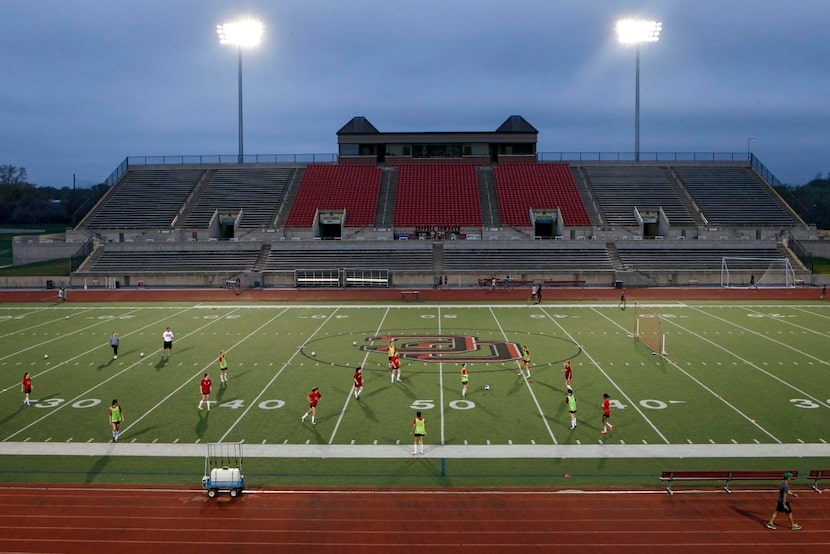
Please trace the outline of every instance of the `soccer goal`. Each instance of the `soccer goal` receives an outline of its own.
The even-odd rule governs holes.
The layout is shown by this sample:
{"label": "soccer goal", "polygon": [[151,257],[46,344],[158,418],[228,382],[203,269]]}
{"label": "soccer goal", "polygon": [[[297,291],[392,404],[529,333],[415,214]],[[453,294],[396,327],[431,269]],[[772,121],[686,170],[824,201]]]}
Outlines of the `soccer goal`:
{"label": "soccer goal", "polygon": [[667,354],[666,347],[666,335],[662,330],[661,319],[659,314],[637,305],[635,307],[637,316],[634,337],[635,341],[639,342],[649,347],[655,355],[660,355],[664,356]]}
{"label": "soccer goal", "polygon": [[795,287],[795,274],[789,259],[785,257],[777,258],[727,257],[723,257],[721,271],[721,287]]}

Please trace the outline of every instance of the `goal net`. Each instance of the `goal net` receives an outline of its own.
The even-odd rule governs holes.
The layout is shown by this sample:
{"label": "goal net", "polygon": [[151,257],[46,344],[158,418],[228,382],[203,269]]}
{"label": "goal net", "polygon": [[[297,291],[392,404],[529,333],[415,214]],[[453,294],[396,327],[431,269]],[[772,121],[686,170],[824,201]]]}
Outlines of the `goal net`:
{"label": "goal net", "polygon": [[635,308],[637,317],[634,339],[650,348],[654,354],[661,355],[666,355],[666,339],[665,334],[662,330],[661,319],[657,313],[637,305]]}
{"label": "goal net", "polygon": [[788,258],[723,257],[721,271],[721,287],[795,287],[795,276],[794,271]]}

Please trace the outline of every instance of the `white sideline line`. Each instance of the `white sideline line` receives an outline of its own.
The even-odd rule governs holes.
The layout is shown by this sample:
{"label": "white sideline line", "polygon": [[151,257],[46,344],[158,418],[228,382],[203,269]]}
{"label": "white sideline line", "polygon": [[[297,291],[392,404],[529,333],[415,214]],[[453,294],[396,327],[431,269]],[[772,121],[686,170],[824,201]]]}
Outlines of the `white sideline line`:
{"label": "white sideline line", "polygon": [[[806,458],[830,457],[830,444],[773,443],[715,444],[690,444],[649,445],[635,444],[548,445],[437,445],[426,447],[424,457],[436,459],[547,459],[576,458],[585,459],[680,458],[791,458],[795,455]],[[17,441],[0,443],[0,456],[15,455],[161,457],[205,457],[205,444],[186,443],[79,443],[51,442],[29,443]],[[260,444],[245,443],[243,455],[247,458],[367,458],[376,459],[399,458],[411,459],[411,444],[394,445]]]}
{"label": "white sideline line", "polygon": [[[440,444],[445,446],[445,418],[444,397],[443,374],[444,361],[439,361],[439,397],[440,419]],[[438,305],[438,315],[437,319],[438,323],[438,335],[442,336],[442,328],[441,307]]]}

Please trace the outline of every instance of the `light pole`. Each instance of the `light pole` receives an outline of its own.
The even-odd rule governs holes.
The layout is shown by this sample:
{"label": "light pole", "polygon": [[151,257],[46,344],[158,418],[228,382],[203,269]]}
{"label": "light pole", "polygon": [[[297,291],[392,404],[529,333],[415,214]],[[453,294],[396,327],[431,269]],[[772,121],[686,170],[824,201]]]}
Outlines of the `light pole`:
{"label": "light pole", "polygon": [[659,22],[650,20],[624,19],[617,22],[616,27],[619,42],[625,44],[634,44],[636,48],[635,103],[635,160],[639,161],[640,157],[639,135],[640,115],[640,44],[644,42],[657,42],[663,25]]}
{"label": "light pole", "polygon": [[237,47],[238,51],[238,121],[239,147],[238,162],[242,163],[244,159],[243,126],[243,99],[242,76],[242,47],[251,47],[259,44],[263,33],[263,24],[259,21],[251,19],[244,19],[238,21],[217,25],[217,31],[221,44],[229,44]]}
{"label": "light pole", "polygon": [[748,138],[747,139],[747,158],[750,159],[751,157],[751,142],[755,140],[755,138],[754,137],[750,137]]}

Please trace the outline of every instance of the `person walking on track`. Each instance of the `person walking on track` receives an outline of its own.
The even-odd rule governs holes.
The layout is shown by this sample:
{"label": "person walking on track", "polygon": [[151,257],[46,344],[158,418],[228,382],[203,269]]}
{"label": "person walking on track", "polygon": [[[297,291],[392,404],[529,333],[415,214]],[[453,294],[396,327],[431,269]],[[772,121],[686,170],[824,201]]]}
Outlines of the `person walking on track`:
{"label": "person walking on track", "polygon": [[790,491],[789,483],[794,476],[790,471],[783,474],[783,479],[779,486],[779,493],[777,503],[775,510],[772,514],[771,519],[766,523],[766,527],[770,529],[776,529],[775,520],[779,513],[783,513],[787,515],[790,525],[790,529],[796,531],[802,528],[799,524],[795,523],[793,519],[792,510],[789,500],[790,496],[797,498],[797,493]]}

